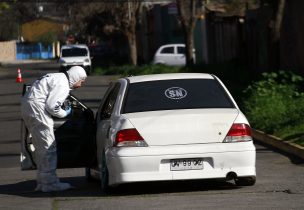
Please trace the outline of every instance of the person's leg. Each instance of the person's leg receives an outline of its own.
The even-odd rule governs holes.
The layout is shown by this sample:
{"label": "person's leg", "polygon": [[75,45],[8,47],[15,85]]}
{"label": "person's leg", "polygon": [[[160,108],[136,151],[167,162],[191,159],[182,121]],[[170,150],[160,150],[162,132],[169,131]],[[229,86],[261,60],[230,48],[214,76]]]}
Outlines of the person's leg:
{"label": "person's leg", "polygon": [[53,128],[47,125],[41,124],[34,127],[33,131],[33,141],[35,148],[35,152],[37,168],[37,184],[38,182],[37,190],[40,190],[44,192],[55,191],[60,191],[70,189],[71,185],[67,183],[60,183],[58,178],[56,174],[57,160],[56,144],[54,135]]}
{"label": "person's leg", "polygon": [[67,183],[60,183],[58,178],[56,174],[57,162],[57,155],[55,138],[53,128],[53,122],[52,118],[45,113],[40,111],[40,107],[36,106],[36,104],[29,104],[28,109],[26,113],[32,113],[30,114],[24,114],[23,110],[23,117],[26,124],[32,136],[32,142],[35,148],[35,159],[37,167],[37,185],[36,190],[45,192],[54,191],[60,191],[70,189],[71,185]]}

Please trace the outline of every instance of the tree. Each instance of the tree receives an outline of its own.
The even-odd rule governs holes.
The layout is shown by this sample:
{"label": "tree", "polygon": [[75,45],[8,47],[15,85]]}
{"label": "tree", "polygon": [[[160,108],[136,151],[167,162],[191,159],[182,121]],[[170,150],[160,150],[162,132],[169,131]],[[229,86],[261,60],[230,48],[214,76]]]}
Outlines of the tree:
{"label": "tree", "polygon": [[131,64],[136,66],[137,64],[137,50],[136,33],[136,29],[137,21],[139,17],[140,13],[141,1],[139,0],[132,0],[134,1],[129,1],[125,2],[119,1],[116,4],[114,9],[112,11],[115,13],[112,13],[115,17],[116,22],[117,26],[127,38],[129,47],[130,55],[130,60]]}
{"label": "tree", "polygon": [[34,17],[34,13],[32,8],[31,5],[33,3],[26,3],[18,1],[13,1],[9,2],[4,2],[0,3],[0,40],[3,41],[15,39],[18,39],[20,35],[20,26],[22,23],[32,19]]}
{"label": "tree", "polygon": [[198,14],[197,13],[197,8],[200,4],[201,0],[176,0],[179,16],[183,30],[185,39],[186,49],[186,66],[190,66],[194,64],[194,59],[193,55],[194,43],[193,34]]}
{"label": "tree", "polygon": [[[137,54],[136,31],[136,26],[138,21],[140,17],[141,6],[143,5],[142,0],[130,0],[126,1],[116,0],[112,0],[114,1],[99,3],[90,3],[85,6],[78,4],[74,4],[72,10],[73,18],[72,22],[77,23],[77,26],[73,27],[72,28],[82,29],[82,33],[88,32],[88,29],[97,31],[95,26],[94,28],[90,22],[93,21],[99,22],[101,31],[111,31],[116,34],[118,30],[125,35],[128,41],[130,61],[131,65],[137,65]],[[98,16],[103,16],[103,18],[98,18]],[[108,18],[110,16],[113,18]]]}
{"label": "tree", "polygon": [[9,4],[5,2],[1,2],[3,3],[0,3],[0,15],[1,15],[3,10],[9,9]]}

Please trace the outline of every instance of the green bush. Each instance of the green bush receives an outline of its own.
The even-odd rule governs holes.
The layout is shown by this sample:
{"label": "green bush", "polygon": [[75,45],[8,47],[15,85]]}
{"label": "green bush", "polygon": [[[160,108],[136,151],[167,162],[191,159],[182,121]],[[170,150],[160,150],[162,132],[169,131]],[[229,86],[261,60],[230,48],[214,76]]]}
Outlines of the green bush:
{"label": "green bush", "polygon": [[253,127],[260,129],[268,133],[274,134],[284,128],[297,126],[304,123],[304,119],[303,115],[304,111],[304,93],[298,90],[300,82],[303,82],[303,78],[291,72],[281,71],[277,73],[262,73],[262,80],[254,83],[245,90],[247,96],[244,100],[244,109],[247,116]]}

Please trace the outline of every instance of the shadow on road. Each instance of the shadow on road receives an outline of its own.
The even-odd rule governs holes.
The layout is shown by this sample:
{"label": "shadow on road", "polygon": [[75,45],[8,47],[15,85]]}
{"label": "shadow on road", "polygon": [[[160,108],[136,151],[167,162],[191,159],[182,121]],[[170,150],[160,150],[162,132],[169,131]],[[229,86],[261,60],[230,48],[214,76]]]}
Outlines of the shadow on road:
{"label": "shadow on road", "polygon": [[60,178],[61,182],[67,182],[73,185],[76,188],[71,190],[60,192],[53,192],[49,193],[35,192],[34,189],[36,185],[35,180],[25,181],[17,183],[4,185],[0,185],[0,194],[8,195],[12,195],[24,197],[89,197],[93,196],[110,197],[122,196],[145,195],[157,194],[172,193],[192,193],[204,191],[226,191],[240,188],[229,182],[218,181],[214,180],[194,181],[155,182],[143,183],[124,184],[111,189],[110,193],[102,193],[100,189],[100,182],[87,182],[85,177]]}

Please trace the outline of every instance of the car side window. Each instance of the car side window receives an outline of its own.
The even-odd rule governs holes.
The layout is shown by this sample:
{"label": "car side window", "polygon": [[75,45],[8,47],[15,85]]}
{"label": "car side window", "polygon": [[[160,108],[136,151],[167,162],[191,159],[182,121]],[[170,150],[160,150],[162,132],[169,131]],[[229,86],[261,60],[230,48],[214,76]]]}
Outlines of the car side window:
{"label": "car side window", "polygon": [[174,54],[174,47],[166,47],[161,50],[161,54]]}
{"label": "car side window", "polygon": [[114,107],[118,94],[120,88],[120,84],[118,82],[113,89],[111,91],[107,97],[101,111],[100,116],[100,120],[105,119],[109,119],[111,117]]}
{"label": "car side window", "polygon": [[177,47],[177,53],[180,54],[185,54],[185,47]]}

